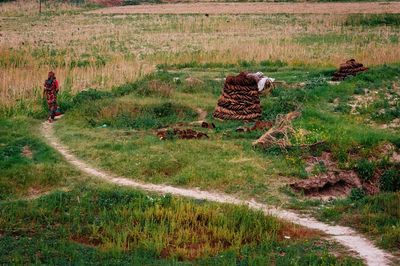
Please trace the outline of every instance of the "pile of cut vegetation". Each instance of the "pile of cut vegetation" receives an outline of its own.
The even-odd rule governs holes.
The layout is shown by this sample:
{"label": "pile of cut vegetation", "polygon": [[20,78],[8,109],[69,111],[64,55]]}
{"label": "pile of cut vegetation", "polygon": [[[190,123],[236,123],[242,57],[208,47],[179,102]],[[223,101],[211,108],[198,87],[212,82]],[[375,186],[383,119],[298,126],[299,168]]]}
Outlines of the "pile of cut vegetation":
{"label": "pile of cut vegetation", "polygon": [[339,81],[343,80],[348,76],[354,76],[361,72],[367,71],[369,69],[363,66],[363,64],[358,62],[354,59],[351,59],[345,62],[346,63],[341,64],[339,70],[334,73],[332,79],[334,81]]}
{"label": "pile of cut vegetation", "polygon": [[[261,117],[262,109],[260,103],[260,97],[259,99],[260,92],[264,87],[260,90],[260,81],[261,79],[257,74],[242,72],[237,76],[229,76],[225,79],[223,91],[221,97],[219,98],[217,106],[214,112],[214,117],[224,120],[254,120]],[[268,88],[272,86],[272,80],[268,79],[263,85],[268,86]]]}

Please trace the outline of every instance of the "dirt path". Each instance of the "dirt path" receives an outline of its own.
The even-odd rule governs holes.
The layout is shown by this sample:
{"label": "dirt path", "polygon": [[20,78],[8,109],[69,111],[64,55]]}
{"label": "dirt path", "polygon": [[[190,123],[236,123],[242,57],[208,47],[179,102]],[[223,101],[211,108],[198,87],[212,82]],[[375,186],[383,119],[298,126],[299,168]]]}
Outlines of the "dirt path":
{"label": "dirt path", "polygon": [[97,169],[82,161],[72,154],[67,147],[61,144],[54,134],[53,124],[45,122],[42,125],[42,132],[44,137],[48,140],[49,144],[63,155],[68,162],[83,172],[89,175],[94,176],[108,182],[122,186],[127,186],[147,191],[155,192],[163,194],[169,193],[173,195],[224,203],[239,205],[246,205],[253,209],[259,210],[263,211],[266,215],[272,215],[292,222],[308,228],[320,230],[330,236],[330,238],[335,240],[349,249],[355,252],[369,265],[379,266],[388,265],[392,256],[377,247],[371,242],[350,228],[341,226],[334,226],[323,223],[309,217],[302,216],[293,212],[275,208],[270,206],[252,201],[241,200],[225,194],[194,189],[179,188],[166,185],[158,185],[139,182],[126,178],[115,176],[99,169]]}
{"label": "dirt path", "polygon": [[184,3],[168,4],[146,5],[123,6],[104,8],[88,12],[90,13],[105,14],[261,14],[284,13],[300,14],[304,13],[319,14],[348,14],[361,13],[365,14],[384,13],[400,13],[400,2],[351,2],[346,3],[342,2],[336,3],[311,3],[307,2],[297,3],[275,3],[271,2],[257,3],[210,3]]}

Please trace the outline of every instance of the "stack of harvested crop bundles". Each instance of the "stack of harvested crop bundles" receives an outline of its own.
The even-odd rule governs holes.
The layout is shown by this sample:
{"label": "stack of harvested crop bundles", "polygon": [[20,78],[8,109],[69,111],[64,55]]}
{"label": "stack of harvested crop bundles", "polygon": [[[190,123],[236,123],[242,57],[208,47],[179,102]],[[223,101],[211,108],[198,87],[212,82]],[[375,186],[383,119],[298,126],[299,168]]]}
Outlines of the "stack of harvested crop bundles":
{"label": "stack of harvested crop bundles", "polygon": [[262,110],[259,97],[260,92],[265,88],[271,88],[274,80],[263,76],[262,72],[254,73],[241,72],[238,76],[229,76],[225,79],[223,92],[220,98],[219,98],[217,106],[214,112],[214,117],[225,120],[254,120],[261,117]]}
{"label": "stack of harvested crop bundles", "polygon": [[367,71],[369,69],[365,67],[364,68],[363,64],[359,63],[354,59],[349,59],[351,60],[346,61],[346,63],[340,65],[340,66],[339,70],[334,73],[333,76],[332,80],[335,81],[340,81],[345,79],[348,75],[354,76],[361,72]]}

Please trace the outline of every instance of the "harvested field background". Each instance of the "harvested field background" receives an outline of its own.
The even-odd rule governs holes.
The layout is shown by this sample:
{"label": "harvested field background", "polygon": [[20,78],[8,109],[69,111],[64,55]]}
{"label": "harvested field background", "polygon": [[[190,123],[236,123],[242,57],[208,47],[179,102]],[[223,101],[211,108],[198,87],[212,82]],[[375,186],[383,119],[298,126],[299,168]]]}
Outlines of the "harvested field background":
{"label": "harvested field background", "polygon": [[400,13],[400,3],[396,2],[367,2],[365,3],[190,3],[168,4],[113,7],[92,11],[93,13],[110,14],[196,14],[200,13],[215,14],[274,14],[279,13],[304,14],[347,14],[362,13],[366,14],[389,13]]}
{"label": "harvested field background", "polygon": [[274,61],[278,60],[289,65],[336,66],[350,58],[356,58],[367,66],[397,62],[400,57],[398,21],[399,14],[273,14],[266,16],[259,14],[241,14],[235,15],[219,14],[207,16],[200,14],[175,15],[155,14],[114,14],[114,12],[140,12],[146,9],[150,12],[166,12],[173,7],[174,11],[194,13],[239,11],[276,12],[289,12],[286,7],[295,6],[290,10],[298,12],[318,12],[331,9],[355,12],[399,12],[399,3],[293,3],[289,4],[277,3],[203,3],[193,4],[128,6],[91,10],[86,7],[57,3],[44,6],[42,15],[38,15],[36,1],[18,1],[0,4],[0,105],[8,114],[17,103],[25,109],[38,110],[42,107],[33,103],[40,97],[43,80],[50,69],[55,71],[63,90],[73,94],[88,88],[107,90],[115,86],[134,81],[155,69],[157,64],[225,64],[241,64],[245,70],[247,62]]}

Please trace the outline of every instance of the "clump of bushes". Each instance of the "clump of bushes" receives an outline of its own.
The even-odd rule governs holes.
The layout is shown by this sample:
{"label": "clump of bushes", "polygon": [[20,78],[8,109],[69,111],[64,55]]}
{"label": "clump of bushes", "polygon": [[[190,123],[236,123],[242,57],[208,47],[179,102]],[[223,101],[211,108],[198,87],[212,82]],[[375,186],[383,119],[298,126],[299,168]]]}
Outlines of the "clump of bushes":
{"label": "clump of bushes", "polygon": [[124,0],[122,4],[125,5],[138,5],[144,3],[160,3],[163,1],[159,0]]}
{"label": "clump of bushes", "polygon": [[355,201],[357,201],[365,197],[366,195],[365,191],[361,188],[353,188],[351,191],[350,195],[349,196],[350,200]]}
{"label": "clump of bushes", "polygon": [[389,192],[393,192],[400,191],[400,171],[397,169],[387,169],[383,174],[380,179],[380,188],[382,191]]}
{"label": "clump of bushes", "polygon": [[359,15],[353,14],[355,15],[350,15],[347,19],[345,23],[345,25],[352,26],[398,26],[400,25],[400,15],[398,14],[375,14]]}
{"label": "clump of bushes", "polygon": [[375,169],[375,165],[371,162],[365,159],[361,159],[363,160],[359,160],[356,165],[356,170],[360,178],[366,181],[371,180],[374,175]]}

